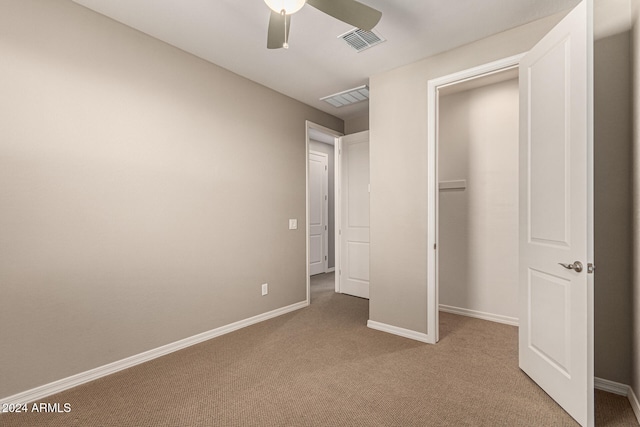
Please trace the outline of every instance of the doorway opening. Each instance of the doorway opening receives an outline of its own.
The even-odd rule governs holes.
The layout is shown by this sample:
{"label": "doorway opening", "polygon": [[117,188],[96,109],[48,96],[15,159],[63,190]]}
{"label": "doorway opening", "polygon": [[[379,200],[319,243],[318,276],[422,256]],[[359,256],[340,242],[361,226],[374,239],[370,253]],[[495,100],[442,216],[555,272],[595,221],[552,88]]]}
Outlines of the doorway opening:
{"label": "doorway opening", "polygon": [[429,158],[428,189],[429,246],[428,267],[428,298],[435,310],[430,310],[425,341],[435,344],[439,339],[439,312],[441,311],[517,325],[518,285],[518,80],[518,65],[522,54],[429,82],[429,135],[428,154]]}
{"label": "doorway opening", "polygon": [[[307,260],[307,302],[311,303],[311,276],[315,276],[317,280],[320,275],[326,275],[321,281],[326,284],[330,274],[334,273],[337,264],[336,237],[336,187],[338,172],[336,167],[338,155],[336,148],[337,139],[343,134],[317,124],[307,121],[306,144],[307,192],[306,242]],[[338,279],[334,278],[334,289],[338,292]]]}
{"label": "doorway opening", "polygon": [[[322,277],[323,287],[327,287],[329,281],[333,281],[335,292],[367,299],[369,298],[369,195],[370,191],[369,168],[369,131],[364,131],[345,136],[311,122],[307,122],[307,254],[307,302],[311,303],[311,275],[317,283],[321,273],[328,276]],[[328,190],[323,191],[325,177]]]}
{"label": "doorway opening", "polygon": [[518,172],[519,154],[519,92],[517,67],[504,70],[441,88],[438,92],[438,131],[436,148],[438,177],[438,267],[439,311],[518,326],[518,252],[519,214],[518,207],[519,177]]}

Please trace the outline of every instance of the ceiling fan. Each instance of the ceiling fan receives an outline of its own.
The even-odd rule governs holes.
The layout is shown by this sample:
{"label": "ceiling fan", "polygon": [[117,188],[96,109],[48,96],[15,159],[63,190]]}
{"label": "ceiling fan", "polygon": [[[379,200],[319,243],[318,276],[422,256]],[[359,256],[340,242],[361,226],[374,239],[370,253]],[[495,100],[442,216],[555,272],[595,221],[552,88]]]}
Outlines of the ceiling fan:
{"label": "ceiling fan", "polygon": [[288,48],[288,39],[290,24],[290,16],[298,11],[307,3],[313,7],[337,19],[361,29],[368,31],[372,30],[381,18],[382,12],[354,0],[264,0],[272,11],[269,22],[267,48],[271,49]]}

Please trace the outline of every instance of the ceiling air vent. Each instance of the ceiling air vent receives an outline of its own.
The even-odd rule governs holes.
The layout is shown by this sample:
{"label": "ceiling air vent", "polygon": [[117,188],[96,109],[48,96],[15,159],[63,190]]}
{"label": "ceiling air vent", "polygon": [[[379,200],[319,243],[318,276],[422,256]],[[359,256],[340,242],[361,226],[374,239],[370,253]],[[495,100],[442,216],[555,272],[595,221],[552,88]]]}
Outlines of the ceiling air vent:
{"label": "ceiling air vent", "polygon": [[369,89],[367,85],[361,86],[321,98],[320,100],[327,102],[335,107],[340,107],[369,99]]}
{"label": "ceiling air vent", "polygon": [[346,42],[350,46],[357,51],[360,52],[383,42],[387,40],[378,34],[371,31],[361,30],[363,29],[354,28],[354,29],[342,35],[337,36]]}

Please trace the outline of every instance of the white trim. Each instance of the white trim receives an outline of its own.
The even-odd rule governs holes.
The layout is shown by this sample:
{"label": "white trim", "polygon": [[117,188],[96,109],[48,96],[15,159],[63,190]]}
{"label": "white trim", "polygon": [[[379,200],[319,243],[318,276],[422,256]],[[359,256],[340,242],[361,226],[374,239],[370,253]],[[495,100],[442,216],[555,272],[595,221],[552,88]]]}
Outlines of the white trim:
{"label": "white trim", "polygon": [[427,335],[429,342],[437,342],[439,338],[439,305],[437,244],[438,240],[437,229],[438,199],[439,189],[437,165],[437,147],[438,131],[437,127],[438,101],[438,90],[443,87],[517,67],[524,54],[519,54],[513,56],[482,65],[428,81],[428,87],[427,100],[428,104],[427,119],[428,133],[427,138],[427,193],[428,209],[427,216],[428,220],[427,227],[428,248],[427,263]]}
{"label": "white trim", "polygon": [[600,390],[604,391],[618,395],[625,396],[625,397],[629,395],[630,388],[628,385],[596,377],[594,377],[594,388]]}
{"label": "white trim", "polygon": [[97,379],[160,357],[199,343],[278,316],[309,306],[307,300],[239,321],[162,346],[121,360],[96,368],[47,384],[10,396],[0,399],[0,405],[12,403],[27,403],[39,400],[60,392]]}
{"label": "white trim", "polygon": [[596,377],[594,377],[594,388],[603,391],[627,397],[638,422],[640,423],[640,403],[632,388],[628,385]]}
{"label": "white trim", "polygon": [[306,120],[305,127],[305,235],[305,258],[306,266],[305,264],[306,292],[306,300],[307,304],[310,304],[310,270],[309,266],[310,262],[310,241],[309,236],[310,232],[309,221],[310,216],[309,213],[309,148],[310,142],[309,131],[311,127],[310,122]]}
{"label": "white trim", "polygon": [[436,82],[432,80],[428,82],[428,111],[427,124],[428,128],[427,153],[427,200],[428,204],[427,221],[427,303],[427,335],[430,341],[436,344],[439,340],[439,319],[438,308],[439,304],[438,267],[438,253],[437,249],[438,233],[438,224],[436,216],[438,210],[438,200],[439,190],[437,163],[437,115],[439,110],[438,87]]}
{"label": "white trim", "polygon": [[640,403],[633,389],[634,388],[629,387],[628,394],[628,399],[630,403],[636,417],[639,423],[640,423]]}
{"label": "white trim", "polygon": [[369,328],[380,331],[411,339],[430,344],[435,344],[429,338],[426,334],[390,325],[370,320],[368,320],[367,325]]}
{"label": "white trim", "polygon": [[480,319],[513,326],[519,326],[519,322],[518,318],[484,312],[439,304],[439,310],[444,312],[470,317]]}
{"label": "white trim", "polygon": [[331,267],[327,269],[327,273],[335,272],[335,267]]}
{"label": "white trim", "polygon": [[342,219],[341,215],[342,207],[342,156],[341,152],[342,148],[342,136],[336,139],[334,155],[334,258],[334,268],[336,272],[334,284],[334,289],[336,293],[341,293],[340,279],[341,271],[341,248],[342,244],[341,231],[341,223]]}

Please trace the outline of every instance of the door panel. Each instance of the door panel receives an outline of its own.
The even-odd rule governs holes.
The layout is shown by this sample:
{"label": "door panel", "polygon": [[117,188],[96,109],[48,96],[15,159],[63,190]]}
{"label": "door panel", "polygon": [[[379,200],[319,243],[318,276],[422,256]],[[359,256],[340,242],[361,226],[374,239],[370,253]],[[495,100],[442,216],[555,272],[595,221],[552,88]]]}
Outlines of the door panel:
{"label": "door panel", "polygon": [[[587,22],[587,2],[583,1],[572,11],[521,60],[520,69],[520,288],[520,310],[519,347],[520,367],[572,416],[582,425],[593,425],[593,275],[587,273],[586,267],[593,250],[592,206],[592,150],[588,101],[592,102],[589,85],[590,58]],[[563,267],[559,263],[570,264],[579,260],[585,267],[581,272]]]}
{"label": "door panel", "polygon": [[531,314],[529,340],[529,347],[564,375],[569,377],[569,349],[566,344],[570,342],[570,312],[569,297],[571,282],[565,279],[530,269],[529,274],[529,310]]}
{"label": "door panel", "polygon": [[365,242],[352,242],[354,241],[348,243],[348,250],[347,257],[349,264],[348,268],[349,276],[352,279],[368,283],[369,279],[369,244]]}
{"label": "door panel", "polygon": [[[565,125],[568,121],[570,88],[566,81],[569,58],[570,40],[566,39],[554,46],[529,67],[530,88],[536,89],[529,92],[531,109],[535,119],[544,125],[531,127],[530,140],[536,143],[529,146],[530,152],[531,175],[530,179],[531,213],[529,217],[530,225],[530,239],[534,241],[568,247],[569,209],[568,187],[570,183],[569,173],[570,169],[568,152],[570,148],[569,131]],[[549,79],[548,75],[554,75],[559,78]]]}
{"label": "door panel", "polygon": [[368,233],[369,225],[369,194],[368,190],[369,180],[369,145],[367,141],[344,143],[345,159],[349,173],[347,184],[346,195],[348,199],[348,215],[347,219],[348,225],[351,229]]}
{"label": "door panel", "polygon": [[311,152],[309,154],[309,262],[309,274],[312,275],[323,273],[327,271],[328,243],[328,170],[328,157],[325,153]]}
{"label": "door panel", "polygon": [[367,131],[347,136],[341,138],[340,158],[341,172],[341,229],[340,292],[364,298],[369,298],[369,135]]}

